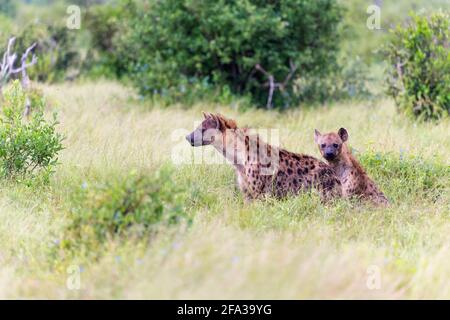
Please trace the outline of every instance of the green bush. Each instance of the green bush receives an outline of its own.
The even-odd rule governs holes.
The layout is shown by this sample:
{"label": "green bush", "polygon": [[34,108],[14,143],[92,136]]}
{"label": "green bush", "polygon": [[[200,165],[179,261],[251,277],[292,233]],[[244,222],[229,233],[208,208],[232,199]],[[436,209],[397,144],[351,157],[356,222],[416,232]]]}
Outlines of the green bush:
{"label": "green bush", "polygon": [[369,88],[369,84],[372,79],[367,65],[358,57],[351,59],[344,58],[341,63],[336,69],[328,75],[320,77],[312,76],[298,79],[294,85],[294,90],[297,90],[297,95],[301,98],[300,102],[317,103],[323,103],[331,101],[354,100],[365,100],[375,97],[374,93]]}
{"label": "green bush", "polygon": [[70,214],[70,220],[61,242],[61,248],[70,252],[101,246],[105,241],[124,235],[135,239],[146,238],[157,232],[159,228],[173,225],[182,222],[188,223],[189,219],[184,207],[186,194],[184,190],[173,183],[171,170],[163,169],[150,176],[133,174],[121,181],[114,179],[105,183],[92,186],[85,184],[81,187],[80,191],[75,193],[74,201],[75,205]]}
{"label": "green bush", "polygon": [[438,119],[449,115],[450,109],[450,52],[449,48],[450,34],[450,17],[448,13],[438,12],[429,17],[413,15],[411,23],[404,27],[398,26],[394,31],[394,36],[386,49],[389,66],[388,73],[388,91],[394,98],[400,110],[405,113],[423,120]]}
{"label": "green bush", "polygon": [[[279,82],[283,82],[291,70],[290,62],[299,67],[295,76],[306,77],[313,75],[318,77],[326,75],[334,68],[339,40],[337,26],[341,18],[341,11],[335,0],[319,0],[315,1],[299,0],[267,1],[255,0],[235,1],[220,1],[168,0],[166,1],[145,1],[129,22],[128,31],[117,40],[128,61],[129,74],[142,95],[158,96],[171,101],[178,101],[194,90],[205,91],[225,87],[227,92],[241,96],[249,95],[260,105],[265,105],[268,97],[267,78],[260,72],[255,72],[255,66],[259,64]],[[295,101],[296,96],[290,81],[283,92],[275,90],[274,105],[279,106]]]}
{"label": "green bush", "polygon": [[2,14],[11,17],[15,16],[17,10],[16,3],[14,0],[2,0],[0,3],[0,14]]}
{"label": "green bush", "polygon": [[23,117],[27,96],[17,79],[4,92],[4,100],[2,103],[0,117],[0,176],[7,178],[31,178],[37,175],[35,173],[42,172],[47,178],[53,172],[53,168],[57,164],[58,154],[62,149],[62,142],[63,138],[60,134],[56,132],[56,114],[53,114],[53,121],[49,122],[45,119],[44,115],[45,101],[39,93],[33,92],[29,93],[29,97],[31,104],[31,113],[28,120]]}
{"label": "green bush", "polygon": [[106,5],[99,5],[91,6],[86,13],[84,21],[86,27],[89,31],[90,39],[89,47],[83,67],[84,71],[90,76],[95,77],[115,77],[120,78],[127,72],[127,57],[130,53],[125,50],[118,45],[118,39],[125,28],[126,23],[131,17],[135,9],[134,1],[125,0]]}
{"label": "green bush", "polygon": [[0,14],[0,54],[4,55],[3,54],[6,48],[9,37],[13,34],[13,28],[14,30],[13,22],[10,18]]}

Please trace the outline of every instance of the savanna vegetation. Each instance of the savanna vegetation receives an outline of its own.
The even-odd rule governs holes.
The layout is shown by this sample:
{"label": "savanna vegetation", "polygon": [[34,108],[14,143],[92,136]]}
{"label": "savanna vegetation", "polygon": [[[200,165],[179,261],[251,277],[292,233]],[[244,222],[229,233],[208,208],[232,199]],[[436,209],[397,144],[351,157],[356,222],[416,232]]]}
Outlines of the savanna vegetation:
{"label": "savanna vegetation", "polygon": [[[26,69],[32,85],[24,88],[20,73],[3,78],[0,119],[0,298],[276,298],[449,298],[450,212],[450,141],[449,98],[448,2],[442,1],[398,1],[381,4],[381,30],[369,30],[366,25],[368,1],[281,1],[279,7],[267,5],[265,1],[207,2],[187,1],[78,1],[83,17],[81,30],[68,30],[65,25],[67,2],[43,1],[6,1],[0,7],[0,52],[4,52],[10,36],[17,36],[14,52],[20,56],[35,41],[38,62]],[[290,150],[320,157],[313,140],[314,127],[325,133],[346,126],[352,150],[392,203],[388,208],[378,208],[362,203],[341,199],[324,204],[314,192],[284,199],[268,199],[246,203],[235,186],[235,177],[231,165],[195,163],[194,156],[216,151],[208,147],[194,150],[183,138],[201,118],[201,111],[219,112],[237,120],[238,125],[279,130],[280,145]],[[281,89],[278,85],[268,106],[267,74],[278,84],[291,74]],[[311,18],[325,8],[329,9],[319,20]],[[29,102],[31,113],[23,114],[23,107]],[[295,32],[306,32],[312,39],[300,35]],[[392,26],[400,24],[394,32],[387,31]]]}

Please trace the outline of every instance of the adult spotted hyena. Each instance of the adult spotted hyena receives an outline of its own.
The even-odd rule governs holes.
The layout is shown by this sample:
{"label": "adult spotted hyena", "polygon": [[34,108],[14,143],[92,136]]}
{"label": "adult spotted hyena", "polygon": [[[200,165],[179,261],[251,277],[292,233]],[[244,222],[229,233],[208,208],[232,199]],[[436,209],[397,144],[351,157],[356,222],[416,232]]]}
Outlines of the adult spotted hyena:
{"label": "adult spotted hyena", "polygon": [[238,128],[235,121],[218,114],[204,113],[204,120],[193,132],[186,136],[187,140],[193,147],[211,145],[226,157],[226,159],[234,165],[237,177],[238,185],[247,200],[260,198],[266,195],[282,197],[313,188],[319,191],[321,197],[325,200],[341,195],[340,183],[331,167],[325,163],[311,156],[295,153],[267,144],[257,135],[253,134],[246,128]]}

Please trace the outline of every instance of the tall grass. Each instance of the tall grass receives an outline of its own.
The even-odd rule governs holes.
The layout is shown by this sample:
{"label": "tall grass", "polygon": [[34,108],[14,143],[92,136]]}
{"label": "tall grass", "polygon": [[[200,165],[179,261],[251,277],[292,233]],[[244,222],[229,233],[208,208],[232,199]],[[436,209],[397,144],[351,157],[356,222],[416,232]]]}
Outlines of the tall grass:
{"label": "tall grass", "polygon": [[[197,105],[192,109],[147,107],[130,99],[132,93],[115,83],[94,83],[47,86],[43,88],[53,109],[60,110],[60,129],[67,137],[57,170],[49,185],[28,186],[4,181],[0,187],[0,298],[351,298],[449,298],[450,213],[449,180],[450,123],[446,120],[438,125],[412,123],[397,115],[392,101],[380,101],[374,105],[351,104],[326,106],[316,109],[302,108],[283,113],[254,110],[241,113],[227,106]],[[246,204],[236,189],[233,169],[227,164],[171,164],[172,149],[177,146],[189,156],[193,150],[183,139],[182,132],[192,130],[195,122],[201,119],[201,111],[218,111],[237,120],[238,124],[259,128],[279,128],[281,144],[289,150],[320,156],[313,141],[313,128],[326,132],[345,126],[349,132],[349,142],[355,153],[392,202],[390,208],[382,209],[341,200],[324,206],[314,193],[282,200],[269,199]],[[61,244],[74,217],[74,208],[92,210],[73,194],[80,189],[92,190],[95,198],[96,186],[124,180],[136,174],[152,176],[163,167],[170,167],[172,183],[185,192],[183,208],[193,222],[161,227],[158,233],[138,238],[122,235],[104,238],[101,246],[87,247],[86,252],[67,251]],[[70,290],[66,283],[71,276],[67,268],[74,265],[80,270],[80,290]],[[368,285],[373,267],[380,272],[381,286],[375,289]]]}

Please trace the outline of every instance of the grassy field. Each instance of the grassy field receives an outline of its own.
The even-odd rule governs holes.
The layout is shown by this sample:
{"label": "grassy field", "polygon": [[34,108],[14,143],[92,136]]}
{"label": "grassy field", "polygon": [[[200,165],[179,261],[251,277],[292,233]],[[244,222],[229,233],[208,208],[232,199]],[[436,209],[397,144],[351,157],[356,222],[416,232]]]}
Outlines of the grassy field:
{"label": "grassy field", "polygon": [[[3,181],[0,190],[0,298],[249,298],[450,298],[450,210],[449,181],[450,123],[446,120],[438,125],[413,123],[396,114],[394,104],[388,100],[371,105],[360,103],[326,106],[314,109],[302,108],[283,113],[252,110],[242,114],[227,106],[200,105],[186,111],[182,106],[164,109],[144,107],[131,99],[132,93],[116,83],[99,82],[95,83],[58,85],[42,87],[52,107],[59,111],[60,129],[66,136],[59,166],[49,185]],[[367,169],[392,201],[389,209],[378,209],[341,200],[327,205],[322,205],[315,194],[309,194],[278,201],[272,199],[246,204],[236,190],[233,170],[230,165],[172,164],[171,157],[175,145],[188,154],[193,150],[183,139],[184,133],[194,129],[194,122],[201,120],[201,110],[220,112],[250,127],[280,129],[280,143],[289,150],[320,156],[313,142],[313,128],[326,132],[344,126],[349,130],[349,142]],[[114,237],[78,251],[67,251],[61,244],[68,240],[76,242],[84,239],[74,238],[67,227],[74,218],[74,206],[88,211],[90,206],[76,201],[79,190],[92,190],[95,198],[97,186],[112,181],[122,181],[137,173],[146,176],[153,176],[162,167],[172,170],[170,184],[182,188],[186,195],[183,210],[191,220],[136,239],[133,235]],[[79,289],[72,287],[73,269],[79,270]]]}

